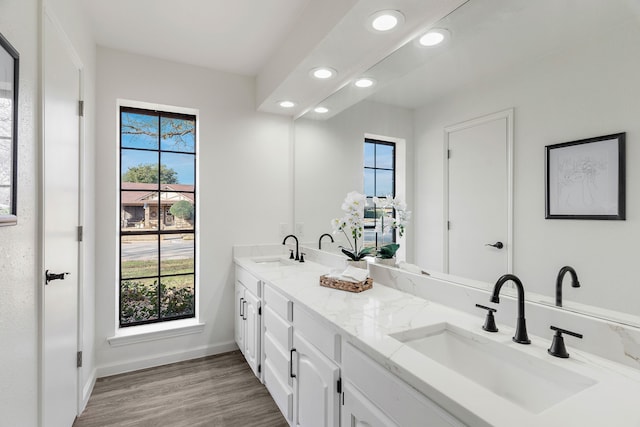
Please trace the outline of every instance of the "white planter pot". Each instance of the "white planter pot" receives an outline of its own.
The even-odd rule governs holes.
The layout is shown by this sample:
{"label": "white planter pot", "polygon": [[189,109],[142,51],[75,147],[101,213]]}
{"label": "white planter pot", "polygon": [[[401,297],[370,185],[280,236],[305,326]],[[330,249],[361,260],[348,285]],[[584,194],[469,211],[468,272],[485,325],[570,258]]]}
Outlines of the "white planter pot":
{"label": "white planter pot", "polygon": [[347,260],[346,263],[347,266],[352,266],[352,267],[364,269],[368,269],[367,261],[365,260],[355,261],[351,260]]}
{"label": "white planter pot", "polygon": [[396,259],[394,258],[385,259],[381,258],[376,258],[376,263],[379,264],[394,267],[396,266]]}

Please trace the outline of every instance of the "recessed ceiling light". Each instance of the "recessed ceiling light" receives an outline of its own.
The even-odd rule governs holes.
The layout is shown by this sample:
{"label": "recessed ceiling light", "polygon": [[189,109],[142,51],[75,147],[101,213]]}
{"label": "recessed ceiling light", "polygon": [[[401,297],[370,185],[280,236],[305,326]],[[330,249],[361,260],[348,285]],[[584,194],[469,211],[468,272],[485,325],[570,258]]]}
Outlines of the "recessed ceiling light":
{"label": "recessed ceiling light", "polygon": [[422,46],[430,47],[438,45],[442,43],[449,38],[450,34],[448,30],[444,29],[432,29],[423,35],[418,39],[418,43]]}
{"label": "recessed ceiling light", "polygon": [[281,100],[278,104],[281,106],[279,107],[287,108],[291,108],[295,106],[296,105],[294,102],[286,100],[282,101]]}
{"label": "recessed ceiling light", "polygon": [[356,80],[354,84],[358,87],[361,88],[367,88],[372,86],[376,83],[373,79],[369,78],[361,78],[357,80]]}
{"label": "recessed ceiling light", "polygon": [[320,106],[318,107],[317,107],[313,110],[317,113],[324,114],[328,112],[329,110],[329,109],[325,107]]}
{"label": "recessed ceiling light", "polygon": [[321,79],[328,79],[333,77],[337,74],[335,70],[331,68],[327,67],[318,67],[320,68],[315,68],[311,70],[311,75],[316,78]]}
{"label": "recessed ceiling light", "polygon": [[400,12],[396,10],[382,10],[384,11],[379,11],[371,15],[368,20],[368,27],[376,31],[381,32],[386,32],[391,30],[404,23],[404,15]]}

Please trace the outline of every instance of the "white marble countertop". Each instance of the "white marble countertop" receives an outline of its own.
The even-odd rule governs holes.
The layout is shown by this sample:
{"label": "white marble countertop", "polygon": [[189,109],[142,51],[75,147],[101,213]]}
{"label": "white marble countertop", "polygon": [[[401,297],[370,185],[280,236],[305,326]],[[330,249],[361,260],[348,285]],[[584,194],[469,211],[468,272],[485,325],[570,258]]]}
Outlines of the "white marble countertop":
{"label": "white marble countertop", "polygon": [[[640,427],[640,372],[622,365],[572,348],[569,339],[566,343],[571,357],[567,359],[553,358],[546,353],[551,340],[532,336],[532,345],[522,345],[510,341],[514,331],[509,325],[498,324],[500,331],[496,333],[483,332],[478,317],[375,283],[372,289],[356,294],[319,286],[319,276],[328,273],[331,268],[314,262],[297,263],[287,266],[268,265],[254,262],[255,257],[236,257],[236,263],[277,288],[293,300],[327,321],[349,342],[468,425],[477,426],[593,426]],[[435,362],[407,345],[388,335],[444,322],[480,335],[489,342],[493,341],[523,353],[523,358],[534,358],[591,380],[592,385],[537,413],[532,412],[492,392],[464,376]]]}

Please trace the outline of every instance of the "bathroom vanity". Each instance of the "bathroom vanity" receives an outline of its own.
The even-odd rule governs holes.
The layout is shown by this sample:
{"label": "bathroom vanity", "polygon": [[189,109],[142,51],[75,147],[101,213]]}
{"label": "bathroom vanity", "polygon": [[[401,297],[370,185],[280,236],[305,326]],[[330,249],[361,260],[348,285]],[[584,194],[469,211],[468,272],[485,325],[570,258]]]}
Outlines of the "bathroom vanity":
{"label": "bathroom vanity", "polygon": [[[531,345],[513,343],[516,308],[516,299],[503,294],[496,315],[498,333],[482,331],[483,313],[468,300],[489,305],[489,292],[383,266],[370,265],[370,275],[375,281],[372,289],[356,294],[319,286],[319,276],[341,265],[342,258],[306,248],[306,263],[288,260],[281,245],[234,248],[237,282],[255,282],[259,308],[255,326],[258,330],[259,362],[255,373],[266,386],[289,423],[303,426],[330,425],[414,426],[520,426],[561,425],[592,426],[640,426],[640,411],[637,406],[640,390],[640,371],[631,357],[626,364],[611,360],[605,351],[599,355],[583,350],[594,344],[589,335],[602,321],[528,302],[527,308]],[[568,359],[553,357],[547,353],[552,337],[549,323],[584,332],[585,341],[567,338]],[[425,288],[446,295],[445,287],[452,289],[448,296],[426,298]],[[238,310],[244,304],[237,293]]]}

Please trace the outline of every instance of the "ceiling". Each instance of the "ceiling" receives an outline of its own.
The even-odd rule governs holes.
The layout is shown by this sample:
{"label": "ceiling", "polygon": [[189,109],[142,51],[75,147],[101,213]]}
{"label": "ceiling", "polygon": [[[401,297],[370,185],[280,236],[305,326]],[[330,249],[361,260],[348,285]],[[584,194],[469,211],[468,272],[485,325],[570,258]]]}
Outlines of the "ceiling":
{"label": "ceiling", "polygon": [[97,44],[107,47],[237,74],[255,76],[286,38],[299,16],[312,0],[108,0],[83,0],[83,4],[89,17]]}
{"label": "ceiling", "polygon": [[[467,0],[443,0],[426,2],[422,0],[182,0],[82,0],[98,45],[134,53],[256,78],[256,108],[261,111],[298,117],[341,88],[389,54]],[[405,24],[383,35],[367,29],[366,22],[371,14],[384,9],[401,10],[405,16]],[[338,71],[337,77],[320,83],[309,76],[310,68],[329,65]],[[286,99],[295,101],[295,108],[281,109],[277,102]]]}

